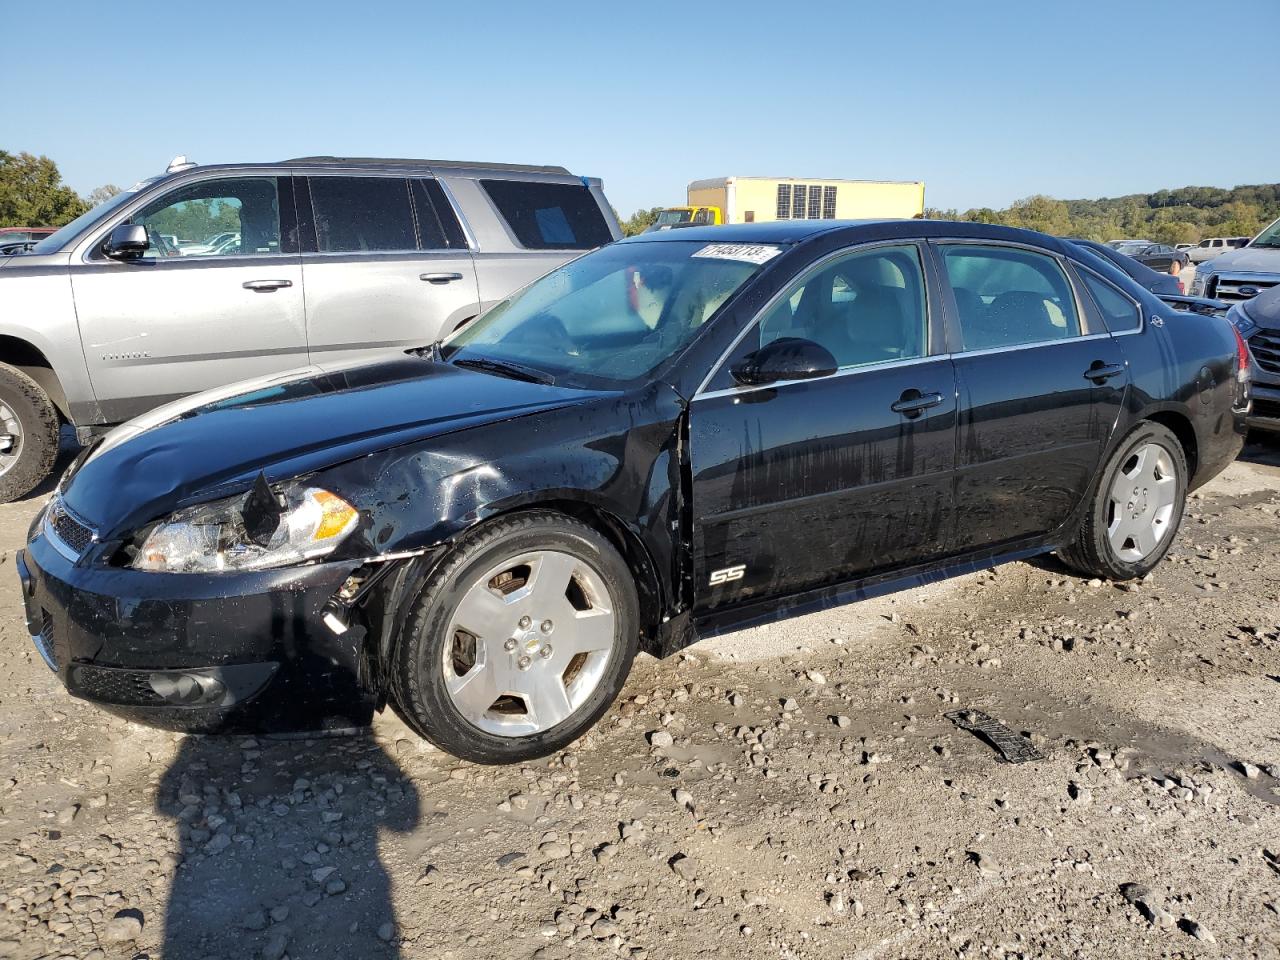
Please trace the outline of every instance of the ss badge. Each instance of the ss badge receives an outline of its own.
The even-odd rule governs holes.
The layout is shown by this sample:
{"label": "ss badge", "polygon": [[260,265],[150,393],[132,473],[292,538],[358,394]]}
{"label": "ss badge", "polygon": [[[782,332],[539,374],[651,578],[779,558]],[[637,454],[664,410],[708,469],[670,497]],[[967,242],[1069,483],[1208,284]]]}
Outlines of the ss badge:
{"label": "ss badge", "polygon": [[711,572],[709,582],[711,586],[715,586],[742,579],[745,573],[745,564],[740,564],[733,566],[717,570]]}

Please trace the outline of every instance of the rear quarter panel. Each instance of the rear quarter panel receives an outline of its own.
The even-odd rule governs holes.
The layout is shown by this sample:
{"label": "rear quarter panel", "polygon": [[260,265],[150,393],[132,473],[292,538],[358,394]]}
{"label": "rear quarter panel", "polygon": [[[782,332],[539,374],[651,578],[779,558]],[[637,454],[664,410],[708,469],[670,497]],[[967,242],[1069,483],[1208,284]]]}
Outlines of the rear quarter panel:
{"label": "rear quarter panel", "polygon": [[1240,453],[1246,428],[1242,415],[1233,408],[1238,400],[1236,339],[1225,319],[1177,311],[1150,297],[1144,299],[1144,327],[1140,334],[1118,337],[1130,368],[1131,386],[1121,430],[1117,431],[1116,442],[1140,419],[1182,416],[1190,425],[1195,437],[1195,450],[1190,464],[1190,488],[1198,488],[1222,470]]}

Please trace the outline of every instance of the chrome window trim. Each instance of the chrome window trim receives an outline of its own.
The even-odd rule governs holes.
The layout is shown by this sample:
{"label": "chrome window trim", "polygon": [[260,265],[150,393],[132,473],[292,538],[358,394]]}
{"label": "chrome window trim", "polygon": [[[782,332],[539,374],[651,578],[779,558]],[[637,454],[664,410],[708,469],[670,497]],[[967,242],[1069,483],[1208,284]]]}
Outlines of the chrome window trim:
{"label": "chrome window trim", "polygon": [[1111,334],[1106,332],[1070,337],[1049,340],[1038,340],[1020,344],[1014,344],[977,350],[955,352],[949,355],[954,359],[963,359],[969,357],[977,357],[1073,343],[1101,340],[1111,338]]}
{"label": "chrome window trim", "polygon": [[[758,324],[765,315],[781,302],[799,279],[806,278],[835,260],[885,247],[914,246],[920,267],[920,275],[925,304],[926,351],[932,350],[933,315],[929,295],[929,282],[925,267],[921,238],[896,238],[887,240],[876,240],[839,248],[807,266],[802,274],[779,290],[750,320],[722,353],[694,392],[693,400],[710,393],[717,395],[735,391],[748,392],[762,387],[735,387],[707,392],[707,386],[720,371],[727,359],[751,330]],[[883,361],[877,364],[866,364],[839,369],[832,376],[840,375],[844,371],[854,372],[891,363],[904,363],[924,359],[935,359],[942,355],[926,353],[925,357]],[[785,382],[767,385],[770,389]],[[810,382],[803,380],[784,383]]]}
{"label": "chrome window trim", "polygon": [[768,390],[798,384],[824,382],[843,377],[882,369],[904,367],[951,359],[951,354],[935,354],[922,357],[882,361],[841,368],[834,373],[822,377],[782,380],[767,384],[755,385],[739,385],[695,394],[692,402],[725,396],[741,396],[764,390]]}
{"label": "chrome window trim", "polygon": [[[1075,261],[1070,262],[1080,271],[1087,272],[1131,302],[1137,310],[1140,322],[1136,328],[1118,332],[1108,331],[1111,336],[1130,336],[1142,333],[1146,326],[1146,313],[1141,302],[1137,300],[1086,264]],[[1101,315],[1101,307],[1094,301],[1096,307]],[[1092,295],[1086,289],[1085,293],[1092,299]],[[1104,325],[1107,320],[1103,317]]]}

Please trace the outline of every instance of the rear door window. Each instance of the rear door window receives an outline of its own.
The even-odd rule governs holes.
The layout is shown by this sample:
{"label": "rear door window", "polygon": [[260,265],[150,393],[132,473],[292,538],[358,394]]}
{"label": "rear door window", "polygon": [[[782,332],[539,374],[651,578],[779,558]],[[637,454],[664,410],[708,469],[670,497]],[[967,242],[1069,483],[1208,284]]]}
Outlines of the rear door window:
{"label": "rear door window", "polygon": [[985,350],[1072,338],[1080,335],[1080,323],[1067,277],[1055,258],[1021,249],[964,244],[950,244],[943,247],[943,261],[957,304],[964,351]]}
{"label": "rear door window", "polygon": [[508,180],[480,180],[481,185],[521,245],[528,249],[591,249],[611,242],[612,235],[599,205],[588,188],[582,185]]}
{"label": "rear door window", "polygon": [[1102,316],[1109,330],[1114,333],[1138,329],[1141,323],[1141,313],[1136,303],[1109,283],[1084,270],[1076,270]]}
{"label": "rear door window", "polygon": [[408,179],[393,177],[367,177],[313,176],[309,180],[318,250],[327,253],[416,251],[418,247]]}
{"label": "rear door window", "polygon": [[421,246],[423,250],[466,248],[468,244],[457,215],[439,183],[433,179],[414,179],[412,190]]}

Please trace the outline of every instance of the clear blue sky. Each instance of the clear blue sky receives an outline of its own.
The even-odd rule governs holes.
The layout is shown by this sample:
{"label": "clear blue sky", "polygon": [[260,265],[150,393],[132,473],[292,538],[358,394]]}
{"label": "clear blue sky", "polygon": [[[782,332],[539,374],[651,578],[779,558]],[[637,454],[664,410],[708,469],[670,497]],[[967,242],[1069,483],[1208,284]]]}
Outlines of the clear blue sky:
{"label": "clear blue sky", "polygon": [[1280,0],[1232,2],[944,2],[636,3],[329,3],[325,2],[99,3],[8,2],[0,13],[5,77],[17,77],[0,98],[0,148],[48,154],[79,192],[110,181],[124,187],[184,152],[199,162],[271,160],[316,153],[558,163],[604,179],[607,194],[625,217],[637,207],[682,202],[687,181],[726,174],[925,180],[931,207],[1001,206],[1038,191],[1062,198],[1112,196],[1191,184],[1224,186],[1280,180]]}

